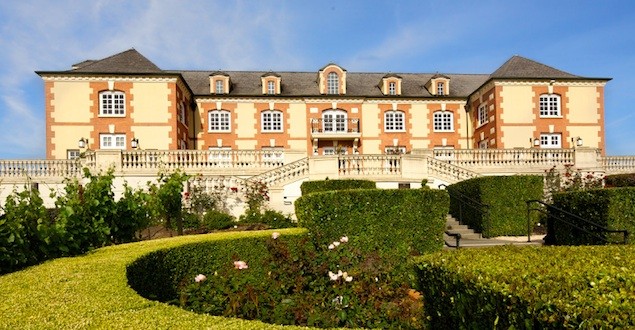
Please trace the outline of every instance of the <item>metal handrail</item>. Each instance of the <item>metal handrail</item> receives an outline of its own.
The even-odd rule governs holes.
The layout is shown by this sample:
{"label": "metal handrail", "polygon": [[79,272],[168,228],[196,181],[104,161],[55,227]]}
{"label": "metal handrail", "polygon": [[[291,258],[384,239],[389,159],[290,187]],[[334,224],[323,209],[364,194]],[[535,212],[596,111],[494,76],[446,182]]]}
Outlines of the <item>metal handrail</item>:
{"label": "metal handrail", "polygon": [[[605,237],[598,235],[597,231],[601,231],[607,233],[623,233],[623,244],[627,244],[629,234],[628,230],[619,230],[609,229],[579,216],[539,200],[526,200],[527,208],[528,238],[530,242],[530,224],[531,220],[530,215],[530,211],[538,211],[548,216],[548,220],[551,219],[560,221],[576,229],[586,233],[594,237],[607,243],[613,243]],[[549,210],[554,210],[564,215],[581,221],[596,228],[595,232],[590,231],[560,217],[557,217],[550,214]],[[550,240],[553,234],[551,226],[547,225],[547,234],[545,238],[546,244],[549,239]],[[543,208],[538,207],[532,208],[532,202],[542,206]]]}
{"label": "metal handrail", "polygon": [[[456,198],[459,202],[459,214],[457,218],[459,221],[463,221],[462,209],[464,204],[474,209],[482,208],[483,213],[489,213],[490,205],[482,203],[481,202],[470,197],[458,191],[454,191],[451,193],[448,191],[450,198]],[[439,189],[443,188],[445,191],[448,186],[445,184],[438,185]],[[452,196],[455,194],[460,196]],[[452,215],[455,216],[457,215]]]}
{"label": "metal handrail", "polygon": [[455,246],[453,246],[446,241],[444,241],[445,245],[449,247],[457,248],[457,250],[460,246],[460,241],[462,237],[463,236],[459,233],[451,233],[451,232],[446,230],[445,233],[447,235],[455,238],[456,242]]}

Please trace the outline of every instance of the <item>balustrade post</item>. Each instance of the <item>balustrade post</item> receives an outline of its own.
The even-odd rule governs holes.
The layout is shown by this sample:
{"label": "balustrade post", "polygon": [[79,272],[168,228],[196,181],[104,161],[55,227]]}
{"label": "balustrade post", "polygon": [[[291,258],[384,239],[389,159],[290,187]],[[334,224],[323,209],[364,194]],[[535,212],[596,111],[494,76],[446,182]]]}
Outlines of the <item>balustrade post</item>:
{"label": "balustrade post", "polygon": [[598,149],[586,147],[579,147],[574,150],[574,154],[573,159],[575,168],[585,171],[602,171],[601,159],[599,157]]}
{"label": "balustrade post", "polygon": [[100,171],[107,171],[110,167],[114,169],[115,173],[121,172],[122,168],[122,154],[121,150],[94,150],[95,156],[95,170]]}

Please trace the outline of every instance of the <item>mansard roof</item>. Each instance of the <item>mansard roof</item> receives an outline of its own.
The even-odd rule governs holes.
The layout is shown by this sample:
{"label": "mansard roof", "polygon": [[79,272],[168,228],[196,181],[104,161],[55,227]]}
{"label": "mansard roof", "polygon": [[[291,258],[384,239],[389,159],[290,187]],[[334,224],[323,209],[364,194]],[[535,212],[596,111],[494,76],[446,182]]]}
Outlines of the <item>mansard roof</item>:
{"label": "mansard roof", "polygon": [[100,60],[88,60],[74,65],[74,68],[68,72],[83,73],[157,73],[162,73],[163,71],[153,63],[134,49],[130,49],[125,51]]}
{"label": "mansard roof", "polygon": [[514,55],[500,67],[490,75],[490,78],[496,79],[519,78],[531,78],[554,79],[577,79],[582,77],[571,74],[537,62],[517,55]]}
{"label": "mansard roof", "polygon": [[[281,96],[324,96],[319,93],[318,83],[314,72],[277,72],[281,80]],[[385,73],[366,73],[348,72],[347,77],[347,92],[345,96],[358,97],[381,97],[385,96],[377,85],[377,81],[381,81],[386,75]],[[253,96],[262,94],[261,77],[270,73],[261,71],[225,71],[232,79],[232,89],[228,96]],[[434,74],[428,73],[401,73],[397,75],[402,78],[402,92],[401,97],[428,97],[432,96],[424,87]],[[485,82],[489,76],[485,74],[449,74],[452,84],[451,94],[445,97],[465,97]],[[195,95],[209,95],[210,88],[209,75],[213,72],[207,71],[178,71],[183,77]]]}

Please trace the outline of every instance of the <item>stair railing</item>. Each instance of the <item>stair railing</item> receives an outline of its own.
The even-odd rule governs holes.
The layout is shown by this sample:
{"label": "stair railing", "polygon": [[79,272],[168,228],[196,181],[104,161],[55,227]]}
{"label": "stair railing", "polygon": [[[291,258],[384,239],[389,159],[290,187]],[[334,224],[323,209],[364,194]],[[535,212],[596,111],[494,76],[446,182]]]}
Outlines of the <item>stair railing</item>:
{"label": "stair railing", "polygon": [[[577,215],[551,205],[539,200],[526,200],[527,208],[528,241],[530,241],[531,227],[531,211],[537,211],[547,216],[547,234],[544,239],[545,244],[554,244],[554,222],[558,221],[570,226],[591,236],[607,243],[616,243],[611,241],[604,236],[599,234],[599,232],[610,233],[621,233],[623,236],[622,244],[628,244],[629,230],[617,230],[609,229],[598,224],[583,218]],[[575,219],[584,223],[594,228],[593,230],[588,230],[577,225],[568,219]],[[556,216],[552,214],[564,215],[562,216]]]}
{"label": "stair railing", "polygon": [[463,214],[463,209],[471,209],[479,211],[483,214],[484,218],[488,216],[490,211],[490,206],[472,198],[458,191],[451,191],[446,189],[448,186],[445,184],[440,184],[438,189],[443,189],[447,190],[450,197],[451,205],[454,201],[454,203],[458,203],[459,208],[459,212],[458,217],[456,214],[452,214],[459,222],[464,223],[465,221]]}

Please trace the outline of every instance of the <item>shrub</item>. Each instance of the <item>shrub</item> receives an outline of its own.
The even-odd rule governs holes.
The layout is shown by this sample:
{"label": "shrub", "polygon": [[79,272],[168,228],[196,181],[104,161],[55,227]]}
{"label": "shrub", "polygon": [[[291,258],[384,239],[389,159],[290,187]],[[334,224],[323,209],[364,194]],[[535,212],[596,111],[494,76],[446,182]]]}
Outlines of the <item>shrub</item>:
{"label": "shrub", "polygon": [[168,175],[167,173],[159,173],[159,186],[150,186],[150,191],[153,198],[153,208],[156,215],[163,221],[165,221],[165,228],[171,228],[175,224],[179,235],[183,234],[182,212],[183,206],[183,184],[190,178],[185,174],[178,170]]}
{"label": "shrub", "polygon": [[299,225],[308,229],[318,245],[327,245],[336,239],[344,232],[362,242],[365,251],[395,251],[405,247],[413,253],[424,253],[441,249],[443,244],[442,236],[444,229],[449,200],[446,191],[420,189],[412,190],[360,189],[356,190],[333,191],[309,194],[301,197],[294,203]]}
{"label": "shrub", "polygon": [[376,188],[376,184],[374,181],[366,180],[321,180],[319,181],[306,181],[301,184],[301,191],[302,195],[304,195],[315,192],[331,191],[336,190],[364,189],[372,189]]}
{"label": "shrub", "polygon": [[[578,216],[602,227],[614,230],[626,230],[630,233],[635,233],[635,188],[626,187],[622,188],[601,189],[555,194],[553,198],[553,206]],[[552,225],[554,230],[553,234],[554,244],[561,245],[606,244],[607,240],[611,242],[621,241],[624,237],[620,234],[614,234],[598,231],[596,227],[588,224],[576,218],[565,216],[552,209],[549,217],[565,217],[567,221],[571,222],[576,226],[596,234],[590,235],[561,221],[554,221]]]}
{"label": "shrub", "polygon": [[274,229],[279,228],[284,228],[295,227],[296,225],[290,217],[278,211],[272,210],[265,210],[264,212],[256,211],[248,209],[244,214],[239,217],[239,222],[245,224],[262,224]]}
{"label": "shrub", "polygon": [[[467,180],[448,186],[447,189],[451,197],[450,208],[450,214],[457,216],[462,213],[461,222],[482,233],[483,237],[492,237],[508,235],[527,235],[527,209],[525,201],[530,200],[541,200],[543,196],[543,178],[539,176],[492,176],[490,177],[481,177]],[[467,196],[476,201],[489,206],[487,209],[461,206],[457,193]],[[532,217],[531,229],[538,221],[538,217]]]}
{"label": "shrub", "polygon": [[632,246],[588,247],[523,247],[506,246],[490,248],[484,254],[482,249],[465,249],[423,256],[416,259],[419,287],[423,292],[424,304],[432,329],[508,329],[595,329],[632,328],[635,324],[635,291],[626,289],[635,286],[635,276],[631,270],[635,265],[635,261],[631,256],[635,251]]}
{"label": "shrub", "polygon": [[120,200],[116,202],[116,216],[111,218],[110,227],[111,241],[116,244],[130,242],[136,240],[136,233],[141,230],[147,228],[150,223],[150,198],[148,194],[142,190],[134,190],[126,184],[124,184],[124,194]]}
{"label": "shrub", "polygon": [[607,187],[635,187],[635,173],[629,173],[627,174],[623,174],[607,175],[605,178],[605,183]]}
{"label": "shrub", "polygon": [[214,210],[210,210],[205,213],[202,225],[205,229],[209,231],[216,230],[220,230],[229,228],[235,224],[235,218],[228,214],[220,211]]}

